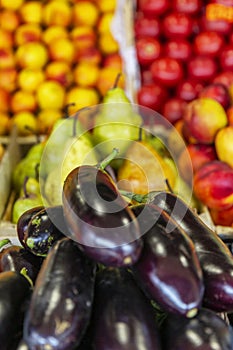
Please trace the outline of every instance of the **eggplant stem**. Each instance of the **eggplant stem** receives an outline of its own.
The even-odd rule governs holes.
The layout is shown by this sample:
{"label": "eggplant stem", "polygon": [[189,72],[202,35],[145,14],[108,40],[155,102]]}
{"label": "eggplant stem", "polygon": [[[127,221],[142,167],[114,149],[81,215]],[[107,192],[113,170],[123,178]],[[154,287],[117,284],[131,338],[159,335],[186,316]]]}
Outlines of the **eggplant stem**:
{"label": "eggplant stem", "polygon": [[109,165],[112,160],[116,158],[116,157],[119,153],[119,149],[115,148],[113,148],[113,150],[109,155],[96,165],[96,168],[100,170],[105,170],[105,167],[106,169],[107,165]]}
{"label": "eggplant stem", "polygon": [[20,274],[24,276],[28,281],[32,288],[34,286],[32,281],[28,274],[28,271],[26,267],[25,267],[20,270]]}
{"label": "eggplant stem", "polygon": [[5,245],[9,244],[13,244],[12,243],[10,240],[11,239],[5,238],[7,239],[2,239],[0,242],[0,249],[2,249]]}

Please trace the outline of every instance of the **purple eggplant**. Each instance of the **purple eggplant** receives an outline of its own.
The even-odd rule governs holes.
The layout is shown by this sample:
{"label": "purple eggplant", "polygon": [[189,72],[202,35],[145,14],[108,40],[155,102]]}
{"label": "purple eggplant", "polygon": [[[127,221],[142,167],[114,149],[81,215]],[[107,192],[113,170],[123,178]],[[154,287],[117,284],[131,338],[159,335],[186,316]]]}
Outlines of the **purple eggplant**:
{"label": "purple eggplant", "polygon": [[142,249],[143,242],[140,236],[140,230],[136,219],[133,213],[129,208],[127,203],[119,193],[114,182],[106,172],[94,166],[83,165],[72,170],[65,181],[63,191],[63,203],[65,219],[69,228],[69,237],[77,242],[82,250],[91,258],[103,264],[115,267],[126,266],[134,264],[139,257]]}
{"label": "purple eggplant", "polygon": [[133,278],[131,273],[124,269],[110,268],[106,268],[98,273],[95,292],[93,315],[91,322],[93,349],[98,350],[133,350],[148,349],[161,350],[158,328],[153,308],[150,302],[138,287]]}
{"label": "purple eggplant", "polygon": [[217,234],[207,226],[189,206],[181,199],[174,194],[169,192],[160,192],[153,198],[153,202],[168,213],[172,218],[189,236],[194,243],[195,247],[201,266],[203,273],[205,289],[203,305],[217,312],[233,312],[233,257],[227,246]]}
{"label": "purple eggplant", "polygon": [[27,229],[24,236],[24,244],[27,250],[28,250],[33,254],[44,257],[46,256],[49,250],[55,242],[65,237],[65,233],[69,230],[68,229],[65,223],[63,212],[63,207],[60,205],[44,208],[33,215],[27,225]]}
{"label": "purple eggplant", "polygon": [[69,350],[78,346],[87,328],[91,314],[94,291],[94,287],[96,268],[95,263],[85,256],[79,249],[76,243],[68,238],[64,238],[54,244],[44,261],[36,281],[28,311],[25,318],[24,329],[24,340],[28,345],[31,350],[43,349],[64,350]]}
{"label": "purple eggplant", "polygon": [[194,318],[190,319],[175,315],[168,315],[164,323],[161,331],[163,343],[163,348],[167,350],[218,350],[232,350],[233,347],[231,341],[231,333],[229,327],[223,319],[212,310],[202,308]]}
{"label": "purple eggplant", "polygon": [[14,271],[0,272],[0,342],[2,350],[12,350],[16,338],[20,332],[22,337],[23,322],[27,303],[31,296],[31,285],[28,280],[21,274]]}
{"label": "purple eggplant", "polygon": [[26,268],[28,277],[34,282],[35,281],[41,267],[42,262],[44,258],[36,256],[25,249],[21,246],[10,244],[0,252],[0,271],[15,271],[19,273],[24,268]]}
{"label": "purple eggplant", "polygon": [[201,306],[204,292],[203,278],[201,268],[194,248],[194,244],[184,231],[173,222],[168,214],[160,208],[152,204],[143,204],[132,207],[136,215],[140,225],[141,231],[146,231],[144,238],[144,247],[141,255],[138,261],[133,267],[134,274],[138,282],[149,296],[165,311],[175,313],[189,317],[193,317]]}

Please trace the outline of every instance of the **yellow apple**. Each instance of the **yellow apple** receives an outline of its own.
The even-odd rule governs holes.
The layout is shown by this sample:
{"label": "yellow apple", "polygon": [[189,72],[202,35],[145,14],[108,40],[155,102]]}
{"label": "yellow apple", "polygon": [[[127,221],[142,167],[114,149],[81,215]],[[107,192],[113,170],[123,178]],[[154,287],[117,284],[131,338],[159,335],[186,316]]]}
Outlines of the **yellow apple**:
{"label": "yellow apple", "polygon": [[15,114],[22,111],[26,111],[35,112],[37,108],[37,102],[34,93],[23,90],[18,90],[14,92],[11,98],[10,107],[11,105],[11,111]]}
{"label": "yellow apple", "polygon": [[35,23],[39,24],[41,22],[42,18],[42,2],[38,1],[35,1],[31,0],[33,1],[28,1],[23,3],[19,10],[20,15],[23,22],[28,23]]}
{"label": "yellow apple", "polygon": [[16,29],[14,37],[15,43],[15,45],[19,46],[25,43],[29,42],[40,41],[41,39],[42,31],[41,27],[37,24],[31,23],[28,23],[20,25],[17,29]]}
{"label": "yellow apple", "polygon": [[43,7],[42,12],[42,16],[43,22],[46,26],[57,25],[67,27],[70,25],[72,18],[72,14],[73,10],[70,6],[68,2],[59,2],[55,0],[54,0],[47,2]]}
{"label": "yellow apple", "polygon": [[219,130],[215,138],[215,147],[219,160],[220,160],[228,164],[233,168],[233,126],[231,125],[230,125]]}
{"label": "yellow apple", "polygon": [[15,58],[14,53],[12,48],[1,48],[0,51],[0,69],[6,69],[15,67]]}
{"label": "yellow apple", "polygon": [[40,111],[37,116],[39,133],[42,134],[49,134],[51,131],[56,121],[62,118],[63,115],[62,110],[58,109],[54,109],[48,108]]}
{"label": "yellow apple", "polygon": [[71,67],[68,63],[60,61],[54,61],[49,63],[48,63],[45,69],[45,73],[47,81],[48,80],[52,80],[56,81],[62,85],[66,87],[70,86],[73,81],[73,72],[71,71]]}
{"label": "yellow apple", "polygon": [[25,136],[29,135],[36,134],[38,129],[36,116],[31,112],[27,111],[23,111],[13,115],[12,119],[11,117],[11,122],[12,126],[15,125],[17,126],[18,134],[21,136]]}
{"label": "yellow apple", "polygon": [[3,48],[11,48],[13,45],[13,37],[11,32],[4,29],[0,27],[0,49]]}
{"label": "yellow apple", "polygon": [[10,119],[10,115],[8,113],[4,112],[1,112],[0,110],[0,135],[3,136],[7,135],[9,133]]}
{"label": "yellow apple", "polygon": [[100,68],[96,65],[92,64],[90,64],[87,62],[81,62],[75,66],[73,72],[74,78],[74,82],[78,85],[82,86],[83,87],[95,87],[98,79],[99,73]]}
{"label": "yellow apple", "polygon": [[13,10],[17,10],[23,5],[24,1],[25,0],[1,0],[1,7],[7,9]]}
{"label": "yellow apple", "polygon": [[55,81],[50,81],[48,80],[41,83],[38,88],[36,94],[39,107],[42,109],[52,108],[59,109],[63,108],[64,104],[65,96],[65,89],[62,85]]}
{"label": "yellow apple", "polygon": [[19,25],[20,23],[20,18],[18,12],[13,10],[7,9],[1,9],[0,16],[0,18],[1,28],[6,30],[10,32],[14,32]]}
{"label": "yellow apple", "polygon": [[24,44],[17,48],[16,53],[16,60],[20,67],[24,68],[28,67],[29,68],[36,69],[44,67],[48,60],[48,52],[46,47],[43,43],[39,42],[29,42]]}
{"label": "yellow apple", "polygon": [[97,38],[96,33],[93,28],[92,28],[88,26],[77,26],[79,27],[75,27],[71,30],[70,35],[71,40],[73,41],[77,50],[86,48],[95,47]]}
{"label": "yellow apple", "polygon": [[45,80],[45,75],[44,70],[40,69],[37,69],[25,68],[21,70],[20,70],[17,77],[17,81],[19,88],[20,88],[26,91],[32,92],[36,91],[36,90],[41,83]]}
{"label": "yellow apple", "polygon": [[9,92],[1,87],[0,88],[0,110],[1,112],[5,112],[9,111],[10,101],[10,96]]}
{"label": "yellow apple", "polygon": [[70,115],[74,114],[76,112],[80,109],[86,107],[95,105],[99,103],[99,97],[98,93],[95,88],[87,88],[76,86],[75,86],[69,90],[66,95],[66,104],[67,104],[75,103],[75,105],[70,107],[69,112],[70,110]]}
{"label": "yellow apple", "polygon": [[16,79],[17,81],[17,71],[15,67],[14,68],[0,69],[0,87],[4,88],[7,91],[11,92],[15,90],[17,86]]}
{"label": "yellow apple", "polygon": [[48,27],[44,29],[44,30],[42,33],[42,41],[46,44],[48,45],[57,40],[57,39],[68,38],[69,34],[66,28],[61,26],[53,25],[52,25]]}
{"label": "yellow apple", "polygon": [[75,26],[86,25],[92,27],[94,27],[97,23],[99,16],[99,12],[98,8],[94,3],[81,0],[74,4],[73,9],[73,18],[74,24]]}
{"label": "yellow apple", "polygon": [[60,38],[52,42],[48,47],[48,51],[51,59],[55,61],[55,60],[60,61],[66,62],[70,64],[71,64],[74,58],[75,53],[75,49],[74,44],[69,38]]}

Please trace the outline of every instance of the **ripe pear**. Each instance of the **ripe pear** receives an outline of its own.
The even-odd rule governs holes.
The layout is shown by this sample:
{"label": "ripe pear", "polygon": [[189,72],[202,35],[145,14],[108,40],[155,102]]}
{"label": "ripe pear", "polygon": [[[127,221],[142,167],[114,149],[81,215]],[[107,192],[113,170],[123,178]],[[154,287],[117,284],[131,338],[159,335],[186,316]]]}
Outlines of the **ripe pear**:
{"label": "ripe pear", "polygon": [[138,141],[131,144],[126,153],[123,165],[119,168],[117,177],[118,181],[118,186],[120,189],[139,194],[147,194],[148,192],[160,190],[167,190],[167,180],[170,187],[173,188],[176,178],[176,172],[169,163],[164,161],[163,157],[146,141]]}
{"label": "ripe pear", "polygon": [[122,88],[115,86],[111,89],[109,89],[103,99],[103,104],[99,108],[94,120],[94,124],[93,135],[95,144],[98,145],[98,150],[101,154],[101,156],[106,156],[111,152],[114,147],[118,147],[120,151],[120,155],[124,154],[130,144],[131,140],[138,140],[139,129],[143,122],[142,116],[135,112],[133,106]]}

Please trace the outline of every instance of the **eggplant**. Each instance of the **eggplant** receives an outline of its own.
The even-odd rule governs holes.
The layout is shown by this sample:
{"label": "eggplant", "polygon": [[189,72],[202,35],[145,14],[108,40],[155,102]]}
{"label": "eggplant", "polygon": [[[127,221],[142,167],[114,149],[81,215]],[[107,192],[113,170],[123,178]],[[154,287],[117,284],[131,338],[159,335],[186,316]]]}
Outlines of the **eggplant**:
{"label": "eggplant", "polygon": [[143,237],[144,239],[144,247],[141,255],[139,259],[132,268],[135,276],[139,284],[148,295],[165,311],[179,314],[188,317],[193,317],[201,306],[204,292],[204,286],[202,272],[193,243],[183,230],[174,223],[168,214],[160,208],[152,204],[142,204],[131,207],[137,217],[142,232],[146,232]]}
{"label": "eggplant", "polygon": [[15,245],[11,243],[5,248],[0,252],[0,271],[15,271],[19,273],[24,268],[26,268],[28,276],[34,283],[41,267],[42,261],[43,263],[43,258],[34,255],[25,249],[21,246]]}
{"label": "eggplant", "polygon": [[24,327],[24,340],[31,350],[43,349],[58,350],[68,350],[72,349],[79,344],[86,330],[91,315],[94,290],[94,286],[96,270],[96,264],[84,255],[79,249],[76,243],[68,238],[63,238],[57,242],[50,250],[42,265],[36,281],[28,311],[25,318]]}
{"label": "eggplant", "polygon": [[65,235],[68,229],[65,223],[63,212],[63,207],[60,205],[44,208],[38,212],[33,215],[28,223],[24,238],[24,242],[26,249],[30,251],[33,254],[44,257],[46,256],[49,250],[55,242],[65,237]]}
{"label": "eggplant", "polygon": [[161,192],[154,196],[152,202],[154,203],[167,212],[172,218],[189,236],[194,243],[197,254],[203,273],[205,289],[203,304],[206,307],[218,312],[233,312],[233,257],[227,246],[218,235],[201,220],[196,212],[189,207],[183,200],[174,194],[169,192]]}
{"label": "eggplant", "polygon": [[232,350],[233,348],[231,341],[231,335],[230,328],[222,318],[213,311],[209,309],[201,308],[198,312],[196,316],[191,319],[188,319],[181,316],[173,315],[168,315],[163,324],[161,335],[163,346],[164,349],[169,350],[216,350]]}
{"label": "eggplant", "polygon": [[141,252],[143,243],[137,221],[132,211],[129,209],[128,204],[123,198],[118,191],[115,184],[107,172],[96,167],[87,165],[83,165],[72,170],[66,178],[63,189],[63,203],[65,219],[69,228],[69,237],[77,242],[82,250],[91,258],[102,264],[114,267],[119,267],[133,265],[139,257]]}
{"label": "eggplant", "polygon": [[22,337],[23,323],[27,303],[30,299],[31,295],[31,285],[27,278],[21,274],[13,271],[0,272],[0,341],[2,350],[12,350],[13,345],[16,336],[21,333]]}
{"label": "eggplant", "polygon": [[107,268],[97,273],[95,293],[93,313],[90,325],[93,349],[98,350],[137,350],[148,349],[159,350],[161,349],[159,332],[153,307],[150,302],[138,287],[133,278],[131,273],[125,269],[113,268]]}

